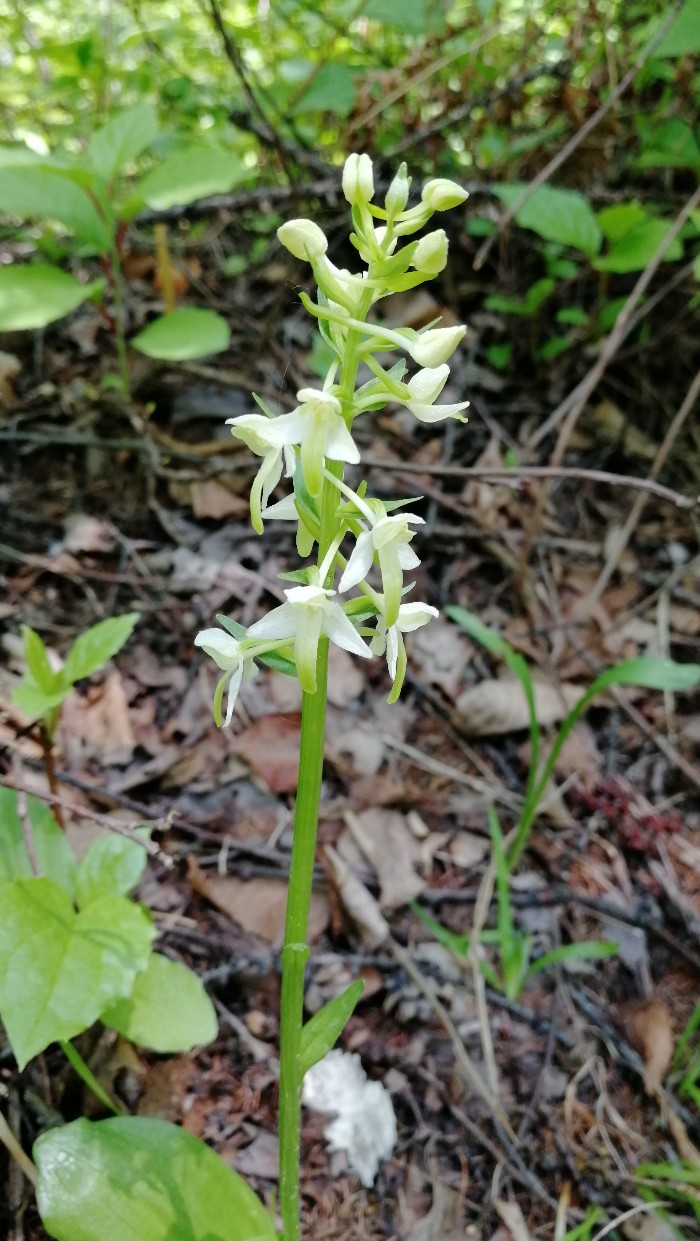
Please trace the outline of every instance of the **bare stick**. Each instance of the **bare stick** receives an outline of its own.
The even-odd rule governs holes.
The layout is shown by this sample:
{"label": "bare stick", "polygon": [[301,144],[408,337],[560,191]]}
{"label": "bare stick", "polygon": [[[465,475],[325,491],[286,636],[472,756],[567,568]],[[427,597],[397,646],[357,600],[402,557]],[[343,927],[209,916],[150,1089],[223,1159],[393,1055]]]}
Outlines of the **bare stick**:
{"label": "bare stick", "polygon": [[511,222],[525,203],[569,157],[600,122],[625,92],[675,19],[682,0],[677,0],[666,18],[657,29],[634,63],[605,101],[533,179],[505,212],[500,216],[493,234],[480,247],[473,264],[475,270],[479,271],[497,238]]}
{"label": "bare stick", "polygon": [[26,1177],[32,1184],[36,1184],[36,1168],[23,1149],[7,1123],[1,1111],[0,1113],[0,1141],[21,1169]]}

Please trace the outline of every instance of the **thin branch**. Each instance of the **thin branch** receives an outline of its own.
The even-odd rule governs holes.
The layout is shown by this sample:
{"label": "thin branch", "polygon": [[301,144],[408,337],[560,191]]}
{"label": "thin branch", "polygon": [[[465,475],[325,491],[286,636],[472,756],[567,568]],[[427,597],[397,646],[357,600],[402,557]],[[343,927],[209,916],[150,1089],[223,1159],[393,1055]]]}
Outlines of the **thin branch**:
{"label": "thin branch", "polygon": [[620,475],[601,470],[573,467],[550,466],[546,467],[461,467],[399,462],[370,457],[363,459],[363,464],[371,468],[399,473],[411,473],[460,478],[490,478],[507,480],[511,478],[524,480],[541,478],[545,479],[572,478],[620,487],[628,487],[654,495],[680,509],[693,509],[700,505],[700,497],[693,498],[681,494],[654,481],[653,474],[648,478]]}
{"label": "thin branch", "polygon": [[657,29],[631,67],[605,101],[533,179],[516,199],[500,217],[493,233],[483,244],[478,251],[473,264],[474,270],[480,270],[494,243],[528,200],[570,156],[606,115],[625,92],[675,19],[683,0],[676,0],[666,18]]}

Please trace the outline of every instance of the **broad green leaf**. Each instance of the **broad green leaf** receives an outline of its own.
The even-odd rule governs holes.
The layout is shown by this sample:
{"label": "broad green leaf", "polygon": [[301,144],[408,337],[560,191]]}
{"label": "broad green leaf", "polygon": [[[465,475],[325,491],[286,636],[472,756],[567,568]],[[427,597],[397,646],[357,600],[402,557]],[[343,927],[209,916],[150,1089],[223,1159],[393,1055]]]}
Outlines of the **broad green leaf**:
{"label": "broad green leaf", "polygon": [[[11,265],[0,268],[0,332],[30,330],[44,327],[68,314],[102,287],[102,281],[84,284],[60,269],[49,265],[37,264],[29,266]],[[0,177],[0,187],[4,178]]]}
{"label": "broad green leaf", "polygon": [[168,313],[153,321],[131,341],[131,345],[147,356],[170,361],[182,361],[203,357],[226,350],[230,343],[230,328],[225,319],[213,311],[196,308],[185,308]]}
{"label": "broad green leaf", "polygon": [[[614,242],[606,255],[596,258],[592,265],[598,270],[622,274],[635,271],[643,270],[654,256],[669,230],[669,223],[661,219],[648,217],[629,229]],[[664,261],[674,261],[682,257],[683,249],[681,240],[677,237],[668,247],[664,255]]]}
{"label": "broad green leaf", "polygon": [[650,218],[646,209],[636,201],[608,206],[597,213],[596,218],[599,226],[605,238],[612,242],[616,242],[634,227]]}
{"label": "broad green leaf", "polygon": [[153,142],[158,132],[158,121],[155,109],[151,103],[142,103],[112,118],[92,135],[88,147],[88,154],[93,167],[108,182],[127,165],[132,162]]}
{"label": "broad green leaf", "polygon": [[215,1010],[199,978],[187,967],[154,953],[151,957],[146,970],[137,977],[130,995],[109,1006],[102,1014],[102,1021],[132,1042],[159,1053],[171,1053],[187,1051],[193,1047],[209,1043],[217,1036],[217,1022]]}
{"label": "broad green leaf", "polygon": [[67,688],[63,686],[51,694],[48,694],[35,683],[32,678],[27,675],[12,693],[12,703],[31,719],[46,716],[61,704],[67,693]]}
{"label": "broad green leaf", "polygon": [[272,1217],[243,1179],[207,1146],[185,1130],[156,1119],[121,1117],[93,1123],[84,1118],[40,1136],[32,1151],[38,1168],[37,1202],[46,1230],[58,1241],[277,1241]]}
{"label": "broad green leaf", "polygon": [[[22,826],[17,807],[17,796],[15,790],[0,785],[0,884],[4,881],[11,881],[18,878],[29,878],[32,872],[25,844]],[[0,895],[0,910],[2,907],[2,899]]]}
{"label": "broad green leaf", "polygon": [[74,898],[77,866],[75,856],[64,832],[59,825],[49,805],[37,798],[28,795],[27,800],[27,809],[30,822],[35,857],[40,875],[60,885],[72,900]]}
{"label": "broad green leaf", "polygon": [[45,878],[22,879],[3,886],[0,926],[0,1014],[20,1068],[54,1041],[69,1040],[91,1026],[110,1002],[130,992],[137,974],[146,967],[155,930],[145,910],[120,896],[105,898],[77,914],[67,893],[57,884]]}
{"label": "broad green leaf", "polygon": [[65,682],[71,685],[79,680],[92,674],[109,660],[123,647],[140,617],[140,613],[130,613],[121,616],[110,618],[93,626],[75,640],[68,653],[63,671]]}
{"label": "broad green leaf", "polygon": [[419,37],[429,31],[441,31],[444,27],[444,12],[441,6],[431,0],[404,0],[399,6],[392,0],[369,0],[362,12],[365,17],[399,29],[404,34]]}
{"label": "broad green leaf", "polygon": [[340,116],[346,116],[354,106],[356,96],[355,75],[351,67],[343,62],[335,62],[324,65],[318,73],[313,73],[309,87],[294,105],[292,110],[294,115],[314,111],[328,111]]}
{"label": "broad green leaf", "polygon": [[[686,0],[677,17],[654,51],[654,57],[660,57],[692,56],[700,51],[700,0]],[[667,10],[662,10],[664,18]]]}
{"label": "broad green leaf", "polygon": [[145,176],[138,185],[138,193],[144,203],[153,210],[164,210],[177,205],[184,206],[204,197],[227,192],[250,175],[240,162],[227,150],[198,146],[171,156]]}
{"label": "broad green leaf", "polygon": [[700,148],[690,125],[679,118],[671,118],[647,136],[643,151],[635,161],[636,168],[671,167],[680,167],[697,168],[700,164]]}
{"label": "broad green leaf", "polygon": [[39,635],[28,626],[22,625],[22,632],[24,657],[29,671],[34,681],[46,692],[50,694],[56,690],[60,674],[56,674],[52,669],[46,647]]}
{"label": "broad green leaf", "polygon": [[0,179],[0,212],[26,217],[55,221],[68,227],[83,241],[91,245],[100,253],[108,252],[111,241],[109,227],[91,197],[68,173],[44,164],[5,168]]}
{"label": "broad green leaf", "polygon": [[140,883],[146,864],[147,854],[143,846],[134,841],[120,835],[110,834],[94,841],[78,866],[76,886],[76,898],[79,908],[84,909],[94,901],[106,896],[116,895],[127,896]]}
{"label": "broad green leaf", "polygon": [[300,1071],[302,1076],[331,1050],[349,1019],[364,990],[364,982],[358,979],[342,993],[329,1002],[305,1023],[302,1030],[300,1052]]}
{"label": "broad green leaf", "polygon": [[[590,256],[595,255],[600,247],[601,236],[595,215],[588,200],[577,191],[559,189],[544,185],[536,190],[516,214],[516,221],[521,227],[530,229],[546,240],[575,248]],[[524,188],[523,184],[495,186],[494,192],[507,206],[518,200]]]}

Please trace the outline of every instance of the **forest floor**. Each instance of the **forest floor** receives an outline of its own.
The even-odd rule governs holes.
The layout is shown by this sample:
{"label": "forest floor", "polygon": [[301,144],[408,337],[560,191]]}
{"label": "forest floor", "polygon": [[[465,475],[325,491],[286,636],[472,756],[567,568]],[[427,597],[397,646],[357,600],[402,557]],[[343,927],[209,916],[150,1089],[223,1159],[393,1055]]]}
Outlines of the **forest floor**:
{"label": "forest floor", "polygon": [[[410,907],[415,901],[455,933],[469,933],[490,856],[486,806],[494,801],[506,830],[517,820],[530,758],[523,700],[501,666],[444,615],[409,642],[409,673],[400,704],[388,707],[385,665],[333,652],[307,1009],[312,1012],[356,977],[366,990],[340,1041],[390,1091],[398,1122],[398,1144],[369,1189],[324,1142],[325,1117],[305,1109],[302,1152],[305,1236],[332,1241],[554,1238],[599,1206],[597,1227],[627,1216],[608,1236],[635,1241],[700,1236],[695,1189],[668,1206],[678,1233],[644,1206],[642,1164],[698,1158],[700,1123],[674,1050],[697,1001],[700,972],[700,708],[691,696],[623,689],[600,696],[562,749],[552,788],[512,883],[517,925],[533,936],[533,958],[571,940],[615,940],[617,956],[542,970],[511,1001],[490,985],[482,997],[469,963],[438,943]],[[177,1121],[209,1143],[267,1198],[275,1193],[279,960],[301,718],[297,683],[270,671],[243,688],[231,728],[217,731],[210,714],[215,671],[193,646],[194,635],[224,611],[246,626],[283,597],[278,574],[297,565],[291,531],[276,525],[260,540],[250,530],[247,496],[256,463],[226,429],[225,418],[251,410],[251,390],[283,410],[310,378],[306,321],[296,299],[298,274],[276,260],[223,285],[191,271],[192,295],[225,312],[234,326],[231,351],[212,362],[171,366],[135,360],[130,412],[99,381],[114,365],[110,335],[90,303],[36,340],[4,338],[2,367],[0,557],[4,667],[0,672],[1,781],[42,793],[41,745],[10,700],[21,670],[20,624],[29,624],[61,656],[79,630],[105,617],[135,610],[142,615],[132,639],[105,672],[80,685],[66,705],[54,755],[66,826],[79,852],[94,838],[102,814],[151,825],[162,854],[153,857],[139,896],[154,912],[162,951],[193,966],[204,979],[221,1018],[217,1041],[193,1054],[158,1058],[93,1032],[82,1048],[95,1074],[133,1113]],[[650,652],[700,662],[697,516],[660,495],[578,476],[512,482],[464,472],[502,468],[507,457],[549,466],[557,431],[526,449],[547,415],[584,375],[593,359],[570,354],[538,374],[522,341],[517,366],[501,375],[484,362],[493,316],[482,312],[468,253],[457,245],[443,302],[408,294],[395,309],[397,321],[417,327],[441,314],[472,329],[452,371],[449,399],[472,399],[467,426],[424,427],[397,410],[363,419],[358,432],[371,491],[384,497],[422,496],[417,598],[468,608],[525,656],[538,682],[538,712],[545,735],[597,672],[619,660]],[[606,373],[568,437],[567,466],[649,477],[668,425],[685,398],[693,367],[682,286]],[[12,1097],[25,1145],[56,1116],[100,1115],[58,1053],[48,1052],[20,1075],[0,1042],[0,1090]],[[43,1237],[24,1188],[0,1157],[0,1234],[17,1241]],[[688,422],[669,456],[662,481],[687,496],[700,493],[700,437]],[[391,926],[390,938],[374,942],[362,908],[348,908],[340,866]],[[135,258],[128,291],[134,320],[147,315],[159,297]],[[481,1079],[497,1084],[505,1125],[465,1077],[465,1050]],[[616,552],[616,538],[633,512],[627,545]]]}

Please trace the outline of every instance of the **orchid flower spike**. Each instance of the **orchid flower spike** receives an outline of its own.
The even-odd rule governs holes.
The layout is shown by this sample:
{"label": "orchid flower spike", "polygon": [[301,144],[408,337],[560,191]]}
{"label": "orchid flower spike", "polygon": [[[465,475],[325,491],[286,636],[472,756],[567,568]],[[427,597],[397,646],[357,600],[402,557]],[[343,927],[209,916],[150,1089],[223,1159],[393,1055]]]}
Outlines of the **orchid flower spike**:
{"label": "orchid flower spike", "polygon": [[392,689],[388,698],[390,704],[398,699],[404,681],[407,663],[403,634],[414,631],[428,623],[439,615],[438,609],[425,603],[413,602],[400,605],[395,622],[391,625],[387,624],[386,615],[379,615],[376,633],[371,642],[372,654],[379,655],[386,653],[388,669],[392,679]]}
{"label": "orchid flower spike", "polygon": [[361,657],[371,657],[371,650],[360,637],[340,605],[332,599],[336,592],[313,584],[294,587],[285,591],[287,602],[272,611],[248,629],[249,638],[272,640],[288,639],[294,642],[294,654],[299,680],[304,693],[314,694],[317,688],[316,673],[319,638],[323,634],[340,647]]}
{"label": "orchid flower spike", "polygon": [[252,658],[247,654],[243,643],[222,629],[210,628],[199,632],[193,643],[204,650],[224,673],[217,684],[214,697],[214,715],[217,725],[221,728],[221,704],[225,688],[228,683],[227,709],[224,725],[230,724],[241,684],[252,679],[257,674],[257,668]]}
{"label": "orchid flower spike", "polygon": [[371,528],[360,533],[339,584],[341,592],[349,589],[365,579],[372,565],[376,554],[379,563],[384,593],[384,614],[387,625],[393,625],[398,617],[403,586],[403,572],[418,567],[420,560],[408,545],[416,532],[409,529],[409,524],[424,524],[424,519],[414,514],[405,512],[391,516],[387,515],[385,507],[374,501],[368,512],[377,512],[377,516],[372,519]]}

